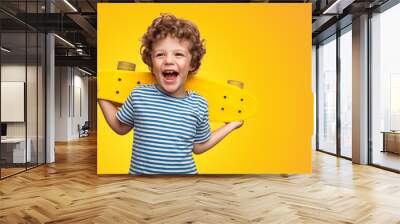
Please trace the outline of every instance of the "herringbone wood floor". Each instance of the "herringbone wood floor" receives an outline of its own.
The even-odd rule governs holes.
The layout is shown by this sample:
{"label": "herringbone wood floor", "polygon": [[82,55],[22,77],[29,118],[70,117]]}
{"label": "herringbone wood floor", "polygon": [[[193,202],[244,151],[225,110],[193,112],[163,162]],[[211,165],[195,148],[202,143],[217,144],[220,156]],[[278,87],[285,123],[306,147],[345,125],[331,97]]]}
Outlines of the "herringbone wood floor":
{"label": "herringbone wood floor", "polygon": [[173,223],[374,223],[400,223],[400,175],[368,166],[351,165],[351,162],[318,152],[314,154],[314,171],[312,175],[291,175],[287,177],[276,175],[244,175],[176,177],[134,177],[125,175],[103,176],[96,175],[96,144],[94,136],[79,141],[56,145],[56,163],[40,167],[4,180],[0,181],[0,223]]}

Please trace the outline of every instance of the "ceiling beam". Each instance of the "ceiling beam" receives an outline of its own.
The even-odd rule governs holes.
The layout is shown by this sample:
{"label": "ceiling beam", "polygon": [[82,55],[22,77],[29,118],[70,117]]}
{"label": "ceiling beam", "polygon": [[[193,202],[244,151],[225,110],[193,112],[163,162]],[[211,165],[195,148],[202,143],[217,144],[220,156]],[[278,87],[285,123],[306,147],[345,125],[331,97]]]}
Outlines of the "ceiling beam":
{"label": "ceiling beam", "polygon": [[67,14],[67,16],[83,29],[91,38],[96,39],[97,35],[97,31],[81,14],[77,13],[69,13],[71,14]]}

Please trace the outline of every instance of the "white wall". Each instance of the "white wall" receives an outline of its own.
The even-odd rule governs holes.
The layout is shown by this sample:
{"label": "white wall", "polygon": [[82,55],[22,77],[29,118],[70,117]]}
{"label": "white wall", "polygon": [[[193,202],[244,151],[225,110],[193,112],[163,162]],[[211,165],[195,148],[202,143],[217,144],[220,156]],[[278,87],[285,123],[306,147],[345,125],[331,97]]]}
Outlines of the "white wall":
{"label": "white wall", "polygon": [[88,77],[86,76],[84,77],[80,75],[84,74],[78,71],[78,75],[76,70],[74,70],[75,75],[74,76],[74,101],[74,107],[75,113],[73,113],[74,116],[72,120],[72,127],[73,127],[72,131],[72,135],[78,137],[78,130],[77,128],[78,124],[83,125],[85,121],[88,121]]}
{"label": "white wall", "polygon": [[88,78],[77,69],[69,67],[56,67],[56,82],[55,105],[55,114],[56,126],[55,141],[67,141],[79,138],[78,128],[78,124],[82,126],[88,119]]}
{"label": "white wall", "polygon": [[70,70],[66,67],[56,67],[55,70],[55,141],[68,141],[68,124],[69,110],[68,112],[69,105],[68,101],[70,96],[68,96],[70,79],[68,71]]}

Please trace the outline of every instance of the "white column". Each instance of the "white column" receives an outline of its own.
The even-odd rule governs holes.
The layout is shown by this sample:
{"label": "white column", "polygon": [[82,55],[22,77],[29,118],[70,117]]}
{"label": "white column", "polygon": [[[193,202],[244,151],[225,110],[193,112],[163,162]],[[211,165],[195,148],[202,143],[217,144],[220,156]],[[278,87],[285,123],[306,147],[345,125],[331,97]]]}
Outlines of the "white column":
{"label": "white column", "polygon": [[352,28],[352,61],[353,65],[352,68],[353,77],[352,82],[352,93],[353,97],[352,102],[352,162],[359,164],[368,164],[368,38],[368,15],[364,14],[359,17],[353,19]]}
{"label": "white column", "polygon": [[46,82],[47,88],[46,97],[46,104],[47,102],[46,111],[46,143],[47,146],[46,151],[46,163],[51,163],[55,161],[55,148],[54,144],[55,126],[55,69],[54,71],[55,65],[55,57],[54,50],[55,46],[54,41],[54,35],[50,33],[46,37],[46,59],[47,63],[46,72]]}
{"label": "white column", "polygon": [[[55,147],[54,143],[55,127],[55,45],[54,34],[50,33],[46,35],[46,163],[50,163],[55,162]],[[46,12],[54,12],[54,5],[50,1],[46,1]]]}

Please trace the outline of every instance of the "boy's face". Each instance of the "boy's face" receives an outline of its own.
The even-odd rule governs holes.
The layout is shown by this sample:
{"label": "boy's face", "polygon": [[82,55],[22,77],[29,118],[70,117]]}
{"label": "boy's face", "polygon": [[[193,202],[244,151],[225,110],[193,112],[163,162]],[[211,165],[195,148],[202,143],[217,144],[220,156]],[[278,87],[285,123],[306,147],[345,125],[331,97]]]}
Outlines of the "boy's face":
{"label": "boy's face", "polygon": [[154,43],[153,45],[152,58],[152,72],[155,76],[157,82],[162,89],[162,90],[172,96],[178,97],[182,97],[186,95],[184,85],[186,81],[189,71],[192,69],[191,65],[191,55],[189,51],[190,44],[188,41],[175,38],[176,37],[167,36],[167,37]]}

